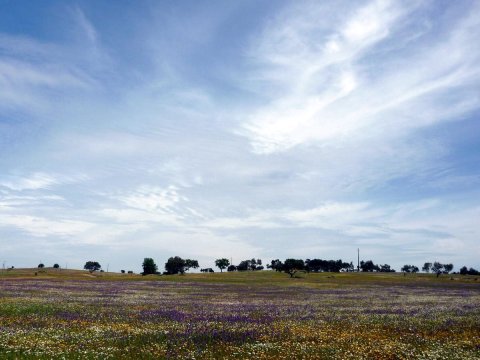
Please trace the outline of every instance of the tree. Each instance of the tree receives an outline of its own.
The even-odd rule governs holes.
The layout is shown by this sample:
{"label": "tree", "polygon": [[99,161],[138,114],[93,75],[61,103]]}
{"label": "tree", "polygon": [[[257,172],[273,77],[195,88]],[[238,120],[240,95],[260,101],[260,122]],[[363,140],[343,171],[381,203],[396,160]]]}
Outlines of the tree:
{"label": "tree", "polygon": [[466,275],[468,272],[468,270],[466,266],[464,266],[459,270],[461,271],[459,271],[461,275]]}
{"label": "tree", "polygon": [[223,273],[223,269],[226,269],[230,264],[229,260],[225,258],[223,258],[215,260],[215,264]]}
{"label": "tree", "polygon": [[442,263],[435,261],[437,262],[434,262],[431,268],[431,271],[436,274],[437,278],[438,277],[443,273],[444,269],[444,265]]}
{"label": "tree", "polygon": [[372,260],[364,261],[362,260],[360,263],[360,267],[363,273],[364,272],[372,272],[375,270],[377,270],[378,272],[379,268],[378,265],[375,265]]}
{"label": "tree", "polygon": [[284,271],[289,274],[291,278],[298,272],[305,272],[305,264],[303,260],[299,259],[293,259],[289,258],[291,259],[286,259],[283,265],[283,271]]}
{"label": "tree", "polygon": [[271,264],[267,264],[267,268],[269,268],[278,272],[281,272],[283,268],[283,263],[278,259],[274,260],[271,260]]}
{"label": "tree", "polygon": [[199,266],[198,262],[197,260],[187,259],[185,260],[178,256],[174,256],[176,257],[170,257],[165,265],[166,274],[170,275],[173,274],[179,274],[177,273],[183,274],[191,268],[198,268]]}
{"label": "tree", "polygon": [[125,274],[125,270],[121,270],[121,273],[124,274]]}
{"label": "tree", "polygon": [[189,269],[193,268],[195,269],[199,267],[199,264],[197,260],[187,259],[186,258],[185,263],[184,271],[188,271]]}
{"label": "tree", "polygon": [[143,265],[142,263],[143,270],[142,275],[157,274],[158,272],[158,266],[157,266],[152,258],[144,258]]}
{"label": "tree", "polygon": [[380,270],[378,271],[383,272],[395,272],[395,270],[391,268],[391,266],[387,264],[383,264],[385,265],[380,265]]}
{"label": "tree", "polygon": [[454,265],[452,264],[444,264],[444,271],[446,274],[450,273],[453,269]]}
{"label": "tree", "polygon": [[54,269],[59,269],[60,267],[58,263],[55,263],[53,266]]}
{"label": "tree", "polygon": [[480,275],[480,272],[477,270],[471,267],[470,267],[467,273],[469,275]]}
{"label": "tree", "polygon": [[238,270],[236,269],[238,268],[234,265],[230,265],[229,267],[228,265],[227,271],[230,272]]}
{"label": "tree", "polygon": [[42,263],[40,263],[38,266],[39,269],[42,269],[46,266]]}
{"label": "tree", "polygon": [[424,272],[429,273],[432,267],[432,263],[428,262],[425,262],[422,268],[422,272],[423,270]]}
{"label": "tree", "polygon": [[417,266],[411,265],[404,265],[401,269],[402,272],[407,273],[417,273],[419,270]]}
{"label": "tree", "polygon": [[243,260],[245,261],[241,261],[239,265],[237,266],[237,270],[240,271],[245,271],[249,270],[250,266],[251,260]]}
{"label": "tree", "polygon": [[88,270],[91,272],[97,271],[101,269],[101,265],[96,261],[87,261],[84,266],[85,271],[86,270]]}

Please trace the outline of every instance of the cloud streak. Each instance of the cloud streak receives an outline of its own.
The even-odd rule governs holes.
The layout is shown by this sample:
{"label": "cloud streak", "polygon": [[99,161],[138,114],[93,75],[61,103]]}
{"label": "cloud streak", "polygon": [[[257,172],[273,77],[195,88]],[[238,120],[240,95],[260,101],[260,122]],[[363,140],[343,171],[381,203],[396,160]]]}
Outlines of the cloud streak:
{"label": "cloud streak", "polygon": [[[438,39],[432,39],[430,35],[419,33],[413,38],[408,27],[412,25],[408,18],[417,10],[417,6],[409,6],[405,3],[373,2],[357,10],[337,30],[324,29],[320,20],[326,17],[332,8],[324,8],[312,15],[309,7],[293,13],[297,15],[286,19],[282,16],[270,26],[252,52],[256,54],[255,60],[261,64],[258,78],[262,79],[262,88],[266,93],[268,105],[253,110],[253,114],[245,123],[241,132],[249,138],[255,152],[267,154],[290,149],[296,146],[307,145],[334,146],[340,142],[374,135],[381,138],[401,136],[407,131],[457,118],[479,107],[479,101],[476,90],[480,74],[478,64],[479,52],[471,48],[471,44],[478,35],[478,20],[471,16],[458,21],[455,30]],[[447,107],[442,105],[442,99],[453,91],[461,96],[451,97]],[[398,37],[406,42],[397,47],[391,45],[390,38],[398,42]],[[422,41],[431,41],[428,48],[422,47]],[[270,77],[273,67],[275,76]],[[278,94],[280,88],[283,95]]]}

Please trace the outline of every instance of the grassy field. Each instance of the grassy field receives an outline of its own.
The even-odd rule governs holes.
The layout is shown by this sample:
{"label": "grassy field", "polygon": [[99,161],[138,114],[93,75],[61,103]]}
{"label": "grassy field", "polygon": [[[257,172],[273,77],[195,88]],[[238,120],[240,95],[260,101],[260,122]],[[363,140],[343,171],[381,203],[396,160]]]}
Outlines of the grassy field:
{"label": "grassy field", "polygon": [[286,359],[480,359],[480,282],[474,276],[444,275],[437,278],[433,275],[330,273],[310,274],[292,279],[286,274],[267,271],[238,273],[190,274],[183,276],[146,276],[110,273],[90,273],[82,271],[45,269],[42,273],[36,269],[16,269],[0,272],[0,358],[5,359],[71,359]]}

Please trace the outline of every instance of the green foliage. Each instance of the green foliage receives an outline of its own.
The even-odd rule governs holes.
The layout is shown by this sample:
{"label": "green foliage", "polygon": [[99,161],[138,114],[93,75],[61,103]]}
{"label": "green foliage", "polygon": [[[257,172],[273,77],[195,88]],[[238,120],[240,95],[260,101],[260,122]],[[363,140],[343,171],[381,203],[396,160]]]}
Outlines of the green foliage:
{"label": "green foliage", "polygon": [[480,275],[480,272],[473,268],[467,269],[466,265],[465,267],[464,265],[460,270],[460,274],[463,275]]}
{"label": "green foliage", "polygon": [[363,261],[363,259],[360,263],[360,267],[363,273],[364,272],[369,272],[378,271],[379,269],[378,265],[375,265],[372,260]]}
{"label": "green foliage", "polygon": [[84,266],[84,269],[87,270],[91,271],[91,272],[100,270],[101,269],[101,265],[96,261],[87,261]]}
{"label": "green foliage", "polygon": [[230,264],[229,260],[226,258],[223,258],[215,260],[215,264],[223,273],[223,269],[227,268]]}
{"label": "green foliage", "polygon": [[58,263],[55,263],[53,266],[54,269],[59,269],[60,267]]}
{"label": "green foliage", "polygon": [[[261,259],[257,259],[253,258],[249,260],[245,260],[241,261],[239,265],[237,265],[236,269],[239,271],[255,270],[259,270],[263,269],[262,262],[262,260]],[[261,269],[260,267],[261,265]]]}
{"label": "green foliage", "polygon": [[434,262],[431,268],[432,272],[436,274],[438,278],[439,275],[440,277],[440,274],[446,274],[450,273],[453,269],[453,264],[443,264],[439,262],[435,261],[437,262]]}
{"label": "green foliage", "polygon": [[187,271],[192,268],[198,268],[199,264],[197,260],[187,259],[183,259],[178,256],[174,256],[176,257],[170,257],[165,265],[165,270],[166,274],[170,275],[175,274],[183,274]]}
{"label": "green foliage", "polygon": [[42,269],[46,266],[42,263],[40,263],[38,266],[39,269]]}
{"label": "green foliage", "polygon": [[425,262],[422,268],[422,272],[423,270],[424,272],[429,273],[432,268],[433,264],[429,262]]}
{"label": "green foliage", "polygon": [[284,271],[290,275],[290,277],[294,277],[295,274],[300,271],[305,271],[305,264],[303,260],[301,259],[295,259],[289,258],[291,259],[286,259],[283,265],[283,271]]}
{"label": "green foliage", "polygon": [[396,271],[389,266],[391,265],[385,264],[379,266],[380,268],[379,272],[394,272]]}
{"label": "green foliage", "polygon": [[187,271],[192,268],[195,269],[199,267],[199,264],[197,260],[187,259],[185,261],[185,271]]}
{"label": "green foliage", "polygon": [[143,271],[143,275],[155,274],[158,272],[158,268],[153,259],[151,258],[144,258],[143,265],[142,263]]}
{"label": "green foliage", "polygon": [[341,259],[337,260],[307,259],[305,262],[305,269],[310,272],[320,272],[318,271],[327,272],[339,272],[342,270],[349,271],[353,271],[353,263],[343,262]]}
{"label": "green foliage", "polygon": [[401,269],[402,272],[407,273],[417,273],[419,270],[417,266],[411,265],[404,265]]}

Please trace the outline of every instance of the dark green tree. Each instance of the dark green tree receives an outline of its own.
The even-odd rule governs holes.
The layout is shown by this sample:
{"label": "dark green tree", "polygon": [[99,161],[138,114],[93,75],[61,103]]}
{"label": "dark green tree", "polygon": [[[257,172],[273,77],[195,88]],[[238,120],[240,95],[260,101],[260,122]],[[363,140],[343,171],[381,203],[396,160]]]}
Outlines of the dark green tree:
{"label": "dark green tree", "polygon": [[425,262],[422,268],[422,272],[423,270],[424,272],[429,273],[432,267],[432,263],[428,262]]}
{"label": "dark green tree", "polygon": [[448,274],[449,273],[453,270],[454,265],[452,264],[444,264],[444,272]]}
{"label": "dark green tree", "polygon": [[45,267],[46,266],[42,263],[41,262],[38,266],[39,269],[41,269]]}
{"label": "dark green tree", "polygon": [[158,268],[153,259],[154,258],[144,258],[143,265],[142,263],[143,270],[142,275],[157,274],[158,272]]}
{"label": "dark green tree", "polygon": [[417,266],[411,265],[404,265],[401,269],[402,272],[407,273],[417,273],[419,270]]}
{"label": "dark green tree", "polygon": [[237,269],[238,268],[234,265],[229,265],[227,269],[228,272],[236,271]]}
{"label": "dark green tree", "polygon": [[363,261],[363,259],[360,263],[360,267],[363,273],[364,272],[369,272],[378,271],[381,269],[377,266],[379,265],[375,265],[372,260]]}
{"label": "dark green tree", "polygon": [[226,258],[223,258],[215,260],[215,264],[223,273],[223,269],[226,269],[230,264],[229,260]]}
{"label": "dark green tree", "polygon": [[199,267],[199,264],[197,260],[187,259],[185,261],[184,273],[185,272],[192,268],[195,269]]}
{"label": "dark green tree", "polygon": [[383,264],[385,265],[380,265],[380,272],[395,272],[395,270],[391,268],[391,266],[387,264]]}
{"label": "dark green tree", "polygon": [[283,271],[289,274],[291,278],[299,272],[305,272],[305,265],[304,260],[300,259],[293,259],[289,258],[291,259],[286,259],[284,263],[283,264]]}
{"label": "dark green tree", "polygon": [[237,270],[240,271],[246,271],[250,269],[251,260],[243,260],[245,261],[241,261],[239,265],[237,265]]}
{"label": "dark green tree", "polygon": [[198,268],[199,264],[197,260],[189,259],[183,259],[178,256],[174,256],[176,257],[170,257],[166,263],[165,264],[165,274],[169,275],[176,274],[183,274],[187,271],[192,268]]}
{"label": "dark green tree", "polygon": [[60,267],[58,263],[55,263],[53,266],[54,269],[59,269]]}
{"label": "dark green tree", "polygon": [[271,263],[269,264],[267,264],[267,268],[269,268],[278,272],[281,272],[283,268],[283,263],[278,259],[274,259],[276,260],[271,260]]}
{"label": "dark green tree", "polygon": [[471,267],[470,267],[468,271],[467,272],[468,275],[480,275],[480,272],[477,270]]}
{"label": "dark green tree", "polygon": [[97,271],[101,269],[101,265],[96,261],[87,261],[84,266],[85,271],[86,270],[88,270],[91,272]]}
{"label": "dark green tree", "polygon": [[442,263],[435,261],[437,262],[434,262],[431,268],[431,271],[436,274],[437,278],[438,277],[443,273],[444,269],[444,265]]}

